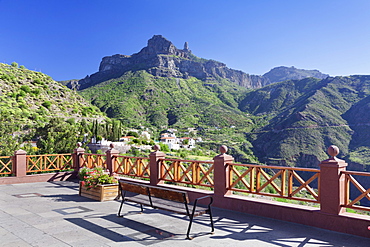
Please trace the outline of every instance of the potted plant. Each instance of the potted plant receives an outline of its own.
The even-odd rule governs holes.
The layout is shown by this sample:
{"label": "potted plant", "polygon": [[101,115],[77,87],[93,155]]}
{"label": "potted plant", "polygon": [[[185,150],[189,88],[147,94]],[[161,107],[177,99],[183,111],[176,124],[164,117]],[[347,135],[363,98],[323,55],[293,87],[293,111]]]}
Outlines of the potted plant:
{"label": "potted plant", "polygon": [[85,167],[80,169],[79,174],[80,182],[79,191],[79,195],[92,199],[100,201],[104,201],[113,200],[119,196],[118,181],[114,177],[109,175],[109,172],[105,172],[102,167],[88,168]]}

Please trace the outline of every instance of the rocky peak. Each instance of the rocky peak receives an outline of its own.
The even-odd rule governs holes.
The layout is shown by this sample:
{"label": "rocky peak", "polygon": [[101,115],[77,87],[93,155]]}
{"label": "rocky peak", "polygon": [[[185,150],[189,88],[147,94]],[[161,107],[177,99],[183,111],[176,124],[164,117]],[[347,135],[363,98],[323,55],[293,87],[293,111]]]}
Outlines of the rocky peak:
{"label": "rocky peak", "polygon": [[328,77],[329,76],[328,74],[324,74],[317,70],[308,70],[295,68],[294,66],[288,67],[284,66],[280,66],[272,69],[268,72],[263,75],[266,79],[267,79],[272,83],[279,82],[287,80],[298,80],[310,77],[312,77],[320,79],[324,79]]}
{"label": "rocky peak", "polygon": [[182,57],[187,58],[190,51],[188,48],[188,44],[184,50],[177,49],[173,44],[173,43],[168,40],[161,35],[155,35],[150,39],[148,41],[148,45],[142,49],[142,50],[138,53],[134,55],[141,56],[154,56],[162,54],[163,55],[173,55]]}
{"label": "rocky peak", "polygon": [[104,57],[100,64],[99,71],[81,80],[76,84],[67,86],[72,87],[80,90],[97,84],[104,81],[122,76],[125,72],[132,71],[144,70],[153,75],[163,77],[188,78],[189,76],[197,78],[204,81],[216,81],[221,78],[226,79],[248,88],[259,88],[265,85],[268,81],[261,76],[250,75],[240,71],[234,70],[229,68],[223,63],[212,60],[203,59],[197,57],[191,53],[188,42],[185,42],[184,49],[178,49],[167,39],[160,35],[154,35],[148,42],[147,46],[141,49],[141,51],[130,56],[118,54],[111,56]]}
{"label": "rocky peak", "polygon": [[188,42],[185,42],[184,45],[184,49],[183,50],[187,52],[191,53],[191,50],[189,48]]}

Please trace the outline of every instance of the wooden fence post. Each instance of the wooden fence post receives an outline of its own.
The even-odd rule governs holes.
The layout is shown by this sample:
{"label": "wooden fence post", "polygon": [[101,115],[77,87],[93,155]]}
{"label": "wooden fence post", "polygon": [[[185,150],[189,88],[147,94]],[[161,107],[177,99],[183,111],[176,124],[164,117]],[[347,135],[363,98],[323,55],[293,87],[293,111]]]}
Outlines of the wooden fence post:
{"label": "wooden fence post", "polygon": [[319,193],[320,197],[320,208],[321,212],[338,215],[345,212],[345,208],[341,206],[345,201],[345,179],[344,175],[341,175],[341,171],[345,171],[347,164],[344,160],[339,159],[335,157],[339,154],[339,147],[331,145],[328,149],[328,154],[332,157],[320,163],[320,189]]}
{"label": "wooden fence post", "polygon": [[229,166],[226,164],[234,161],[234,158],[230,155],[225,154],[228,150],[227,146],[223,145],[220,148],[220,150],[221,154],[216,156],[213,158],[214,162],[214,192],[215,196],[219,196],[222,197],[226,195],[231,195],[232,191],[228,190],[229,182],[230,184],[229,177]]}
{"label": "wooden fence post", "polygon": [[20,149],[14,152],[13,161],[13,172],[16,177],[22,177],[26,176],[27,166],[27,164],[26,151]]}
{"label": "wooden fence post", "polygon": [[150,154],[150,165],[149,163],[150,171],[150,184],[153,185],[162,184],[165,182],[160,180],[160,170],[159,159],[165,158],[165,154],[162,152],[158,150],[160,150],[160,146],[158,145],[154,145],[153,148],[155,151],[151,153]]}

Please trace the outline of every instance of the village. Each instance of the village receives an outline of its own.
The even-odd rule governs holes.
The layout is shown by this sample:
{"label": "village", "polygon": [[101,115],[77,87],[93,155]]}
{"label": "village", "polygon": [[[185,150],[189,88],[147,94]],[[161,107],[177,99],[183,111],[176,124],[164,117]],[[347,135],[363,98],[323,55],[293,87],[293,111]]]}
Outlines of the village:
{"label": "village", "polygon": [[[153,136],[150,134],[148,128],[142,131],[137,129],[130,129],[127,133],[135,134],[133,135],[122,136],[118,141],[111,141],[101,137],[101,140],[97,140],[95,137],[91,138],[91,142],[87,144],[90,150],[94,153],[101,152],[105,153],[106,151],[110,149],[111,145],[121,153],[127,153],[131,148],[135,148],[141,151],[151,150],[154,144],[163,144],[167,146],[169,150],[178,150],[183,149],[190,150],[195,148],[197,142],[202,142],[202,137],[197,137],[195,138],[187,136],[179,137],[175,135],[179,130],[171,128],[164,131],[160,135],[159,140],[153,140]],[[196,130],[193,128],[187,128],[187,130],[179,135],[188,135]]]}

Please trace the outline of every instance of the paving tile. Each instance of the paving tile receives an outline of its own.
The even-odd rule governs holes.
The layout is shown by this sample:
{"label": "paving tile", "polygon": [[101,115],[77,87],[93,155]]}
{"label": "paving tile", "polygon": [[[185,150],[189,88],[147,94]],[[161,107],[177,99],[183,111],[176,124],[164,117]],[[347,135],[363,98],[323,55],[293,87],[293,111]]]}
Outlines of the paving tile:
{"label": "paving tile", "polygon": [[[215,224],[215,235],[209,234],[210,228],[209,217],[204,215],[195,218],[191,231],[191,235],[196,237],[192,240],[186,240],[186,232],[189,221],[187,217],[163,211],[145,208],[144,213],[140,214],[140,207],[129,203],[124,205],[124,218],[116,216],[120,201],[99,202],[78,196],[78,183],[65,181],[60,182],[6,185],[0,185],[0,246],[45,246],[49,247],[58,246],[158,246],[170,247],[195,246],[208,246],[212,247],[225,246],[349,246],[370,246],[368,239],[290,223],[215,208],[213,211]],[[24,195],[17,197],[13,195]]]}

